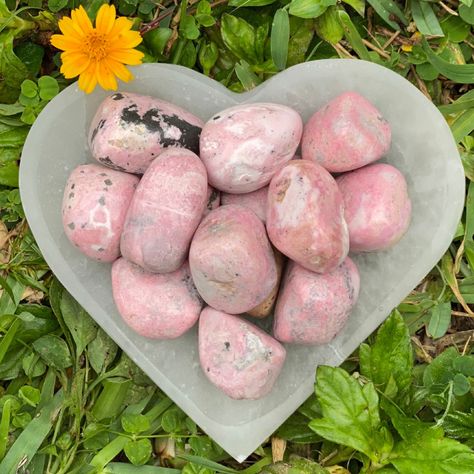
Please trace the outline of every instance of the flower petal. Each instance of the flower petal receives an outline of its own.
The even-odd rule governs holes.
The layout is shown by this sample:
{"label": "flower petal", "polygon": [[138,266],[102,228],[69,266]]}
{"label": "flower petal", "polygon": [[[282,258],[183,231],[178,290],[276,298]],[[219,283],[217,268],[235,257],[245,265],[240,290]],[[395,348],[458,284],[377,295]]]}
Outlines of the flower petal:
{"label": "flower petal", "polygon": [[82,5],[78,8],[71,11],[71,17],[73,22],[78,25],[84,34],[87,34],[93,30],[92,24],[85,10]]}
{"label": "flower petal", "polygon": [[112,40],[110,40],[111,49],[123,49],[134,48],[140,44],[143,39],[140,34],[136,31],[127,31],[122,33]]}
{"label": "flower petal", "polygon": [[132,78],[133,80],[133,74],[121,63],[116,61],[109,58],[106,58],[106,63],[109,68],[112,72],[114,74],[121,80],[124,82],[129,82]]}
{"label": "flower petal", "polygon": [[65,35],[78,40],[84,37],[84,33],[78,24],[77,24],[69,17],[64,16],[59,20],[58,25],[62,33]]}
{"label": "flower petal", "polygon": [[101,87],[106,90],[117,90],[117,82],[113,74],[108,67],[104,60],[97,63],[97,73],[96,71],[98,81]]}
{"label": "flower petal", "polygon": [[96,70],[96,63],[91,63],[87,69],[81,74],[79,78],[78,85],[80,89],[87,93],[91,93],[95,87],[97,83]]}
{"label": "flower petal", "polygon": [[141,61],[145,54],[137,50],[129,49],[118,49],[110,51],[109,58],[110,58],[124,64],[133,65],[137,65],[141,64]]}
{"label": "flower petal", "polygon": [[131,21],[124,17],[120,17],[115,20],[115,21],[113,26],[108,35],[108,36],[111,41],[115,39],[115,37],[119,35],[124,32],[129,31],[133,25]]}
{"label": "flower petal", "polygon": [[67,50],[78,51],[82,49],[82,43],[74,38],[67,36],[56,34],[51,36],[51,44],[55,47],[61,50],[65,51]]}
{"label": "flower petal", "polygon": [[83,53],[71,52],[66,53],[62,53],[61,58],[62,62],[61,71],[64,75],[68,79],[79,75],[85,71],[88,67],[90,63],[90,59]]}
{"label": "flower petal", "polygon": [[97,15],[96,20],[96,30],[100,33],[105,35],[109,33],[112,29],[115,23],[116,13],[115,6],[113,5],[104,4],[100,8]]}

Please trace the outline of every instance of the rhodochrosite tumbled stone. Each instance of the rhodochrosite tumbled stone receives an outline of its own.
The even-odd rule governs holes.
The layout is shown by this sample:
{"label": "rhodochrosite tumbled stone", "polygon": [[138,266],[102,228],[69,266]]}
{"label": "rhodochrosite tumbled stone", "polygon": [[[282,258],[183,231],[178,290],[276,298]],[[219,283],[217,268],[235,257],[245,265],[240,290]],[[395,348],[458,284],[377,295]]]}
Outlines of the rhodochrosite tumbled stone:
{"label": "rhodochrosite tumbled stone", "polygon": [[214,115],[203,127],[200,142],[200,156],[207,168],[210,184],[220,190],[229,193],[247,193],[258,189],[268,184],[276,170],[292,158],[298,146],[301,138],[303,127],[302,119],[296,111],[286,106],[272,103],[239,104]]}
{"label": "rhodochrosite tumbled stone", "polygon": [[164,273],[175,271],[182,265],[186,258],[190,242],[204,212],[208,193],[206,170],[198,156],[186,149],[169,149],[156,158],[143,176],[136,190],[128,211],[121,240],[121,252],[125,258],[151,272]]}
{"label": "rhodochrosite tumbled stone", "polygon": [[201,313],[199,324],[199,354],[202,369],[210,381],[230,397],[236,399],[259,399],[270,392],[282,368],[286,355],[284,347],[277,341],[256,326],[241,318],[218,311],[207,306]]}
{"label": "rhodochrosite tumbled stone", "polygon": [[246,207],[250,209],[260,218],[264,224],[266,220],[266,213],[268,193],[268,186],[264,187],[252,192],[243,194],[239,194],[221,193],[221,202],[223,205],[234,204]]}
{"label": "rhodochrosite tumbled stone", "polygon": [[274,255],[263,225],[257,216],[247,208],[234,205],[226,205],[214,210],[203,219],[194,236],[190,247],[189,260],[192,275],[196,286],[203,299],[212,307],[233,314],[243,313],[254,308],[266,299],[277,282],[277,271]]}
{"label": "rhodochrosite tumbled stone", "polygon": [[274,325],[274,336],[281,342],[307,344],[322,344],[330,342],[344,326],[358,297],[360,282],[358,269],[350,258],[346,258],[341,265],[329,273],[319,274],[310,271],[293,262],[289,263],[276,306]]}
{"label": "rhodochrosite tumbled stone", "polygon": [[336,179],[344,200],[345,210],[345,218],[349,228],[350,244],[351,251],[373,251],[386,249],[398,242],[408,229],[411,217],[411,203],[408,193],[406,180],[400,171],[390,165],[381,163],[368,166],[341,176]]}
{"label": "rhodochrosite tumbled stone", "polygon": [[309,270],[320,273],[324,273],[337,267],[346,257],[349,247],[349,239],[347,227],[344,217],[343,200],[334,178],[321,166],[305,160],[296,160],[289,163],[275,175],[269,186],[266,224],[269,237],[274,246],[287,256]]}
{"label": "rhodochrosite tumbled stone", "polygon": [[389,151],[391,140],[391,130],[388,123],[381,114],[366,98],[355,92],[347,92],[338,96],[321,109],[311,116],[305,126],[302,141],[302,158],[316,162],[331,172],[342,172],[359,168],[374,161],[379,159]]}
{"label": "rhodochrosite tumbled stone", "polygon": [[208,185],[207,196],[207,203],[203,213],[203,218],[213,210],[220,206],[221,200],[221,192],[212,187]]}
{"label": "rhodochrosite tumbled stone", "polygon": [[120,92],[112,95],[104,100],[98,109],[91,123],[88,140],[91,151],[95,159],[105,165],[118,170],[141,174],[146,170],[155,157],[168,147],[177,148],[186,148],[198,153],[199,149],[199,138],[203,124],[201,120],[189,112],[171,103],[152,97],[126,92]]}
{"label": "rhodochrosite tumbled stone", "polygon": [[118,310],[127,325],[139,334],[148,338],[161,339],[172,339],[180,336],[194,325],[198,319],[202,306],[202,300],[193,284],[188,263],[183,264],[181,268],[174,272],[165,274],[154,274],[150,273],[120,257],[112,266],[112,288],[114,300]]}
{"label": "rhodochrosite tumbled stone", "polygon": [[64,192],[62,207],[62,220],[65,233],[69,240],[82,252],[89,257],[102,262],[112,262],[120,256],[120,238],[124,223],[126,214],[136,187],[139,181],[136,176],[109,169],[96,164],[87,164],[76,167],[69,177]]}

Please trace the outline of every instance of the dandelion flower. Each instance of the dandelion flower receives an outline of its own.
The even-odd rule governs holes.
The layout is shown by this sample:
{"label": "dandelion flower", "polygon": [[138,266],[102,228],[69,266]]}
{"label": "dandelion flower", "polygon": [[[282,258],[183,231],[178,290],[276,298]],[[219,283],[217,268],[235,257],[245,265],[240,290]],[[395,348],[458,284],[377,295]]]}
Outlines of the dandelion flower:
{"label": "dandelion flower", "polygon": [[62,34],[52,35],[51,44],[62,51],[61,56],[62,61],[61,72],[67,79],[79,76],[78,87],[88,93],[92,92],[97,83],[106,90],[117,90],[117,77],[126,83],[134,77],[125,65],[140,65],[144,53],[133,49],[143,41],[138,31],[131,31],[132,22],[124,17],[116,18],[116,11],[113,5],[103,4],[98,12],[94,27],[85,10],[82,6],[71,11],[71,17],[63,17],[58,24]]}

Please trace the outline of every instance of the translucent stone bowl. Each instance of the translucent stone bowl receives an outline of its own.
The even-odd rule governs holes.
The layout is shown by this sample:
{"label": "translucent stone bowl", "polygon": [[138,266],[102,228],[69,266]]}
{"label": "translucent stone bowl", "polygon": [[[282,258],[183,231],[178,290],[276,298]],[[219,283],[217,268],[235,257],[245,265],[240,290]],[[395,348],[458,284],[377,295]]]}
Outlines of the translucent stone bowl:
{"label": "translucent stone bowl", "polygon": [[339,365],[387,317],[389,313],[420,281],[437,262],[450,244],[463,208],[464,192],[464,175],[456,146],[446,122],[436,108],[409,82],[390,70],[368,62],[352,60],[321,60],[298,65],[280,73],[250,92],[238,94],[229,91],[220,84],[198,73],[182,67],[162,64],[148,64],[135,68],[135,81],[122,86],[121,90],[153,95],[184,107],[205,120],[220,110],[239,103],[260,102],[275,102],[288,105],[299,111],[305,120],[328,100],[345,91],[354,90],[364,95],[376,105],[392,125],[393,145],[385,160],[400,169],[406,176],[413,205],[413,219],[408,232],[398,244],[388,251],[354,256],[361,272],[361,293],[359,302],[343,331],[329,345],[309,347],[289,345],[285,367],[271,394],[259,401],[235,401],[228,398],[207,381],[199,365],[195,328],[179,339],[170,341],[148,340],[132,332],[122,321],[114,305],[111,292],[110,265],[93,262],[82,255],[67,241],[61,225],[61,202],[66,179],[75,166],[92,160],[85,140],[89,124],[98,104],[109,93],[99,90],[86,97],[74,83],[48,104],[32,127],[23,150],[20,173],[20,189],[26,216],[44,257],[55,274],[74,297],[147,374],[191,417],[235,459],[242,461],[293,412],[312,393],[316,366],[320,364]]}

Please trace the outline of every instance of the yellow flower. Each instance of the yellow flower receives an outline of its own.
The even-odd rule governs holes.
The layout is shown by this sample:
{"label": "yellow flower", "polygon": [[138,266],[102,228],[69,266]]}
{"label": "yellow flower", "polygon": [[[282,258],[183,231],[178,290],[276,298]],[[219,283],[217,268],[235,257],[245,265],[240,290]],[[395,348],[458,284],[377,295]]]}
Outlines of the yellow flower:
{"label": "yellow flower", "polygon": [[117,77],[126,83],[134,77],[125,65],[140,65],[144,53],[133,49],[143,41],[138,31],[131,31],[132,22],[124,17],[116,18],[116,11],[113,5],[103,4],[99,10],[94,27],[83,7],[72,10],[71,17],[63,17],[58,24],[62,34],[52,35],[51,44],[64,52],[60,54],[62,60],[61,73],[68,79],[79,76],[78,87],[88,93],[92,92],[97,83],[106,90],[117,90]]}

